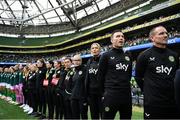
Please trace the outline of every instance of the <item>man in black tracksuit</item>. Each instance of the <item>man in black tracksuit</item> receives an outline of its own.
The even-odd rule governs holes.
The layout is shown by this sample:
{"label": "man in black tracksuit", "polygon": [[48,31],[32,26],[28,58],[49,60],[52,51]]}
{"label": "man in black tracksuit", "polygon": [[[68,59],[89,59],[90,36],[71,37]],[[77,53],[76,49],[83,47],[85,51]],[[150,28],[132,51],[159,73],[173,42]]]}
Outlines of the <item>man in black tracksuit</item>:
{"label": "man in black tracksuit", "polygon": [[180,115],[180,70],[179,68],[176,72],[175,81],[175,96],[178,107],[179,113]]}
{"label": "man in black tracksuit", "polygon": [[64,92],[64,97],[63,95],[64,103],[64,113],[65,111],[64,118],[67,119],[72,119],[72,110],[71,105],[71,101],[70,97],[71,98],[72,89],[73,85],[72,87],[73,81],[72,83],[72,78],[74,74],[74,71],[72,67],[71,69],[72,64],[72,60],[71,59],[67,57],[67,58],[64,59],[64,64],[65,70],[67,73],[65,77],[64,81],[63,85],[64,83],[64,89],[65,87]]}
{"label": "man in black tracksuit", "polygon": [[87,111],[88,107],[87,105],[87,101],[85,97],[85,78],[86,70],[85,66],[82,65],[82,60],[80,56],[81,55],[75,55],[73,58],[73,62],[75,67],[74,74],[72,80],[73,83],[72,84],[73,87],[71,97],[72,116],[75,119],[80,119],[80,117],[83,119],[87,119]]}
{"label": "man in black tracksuit", "polygon": [[103,103],[103,119],[114,119],[115,116],[117,111],[121,112],[120,113],[120,118],[123,119],[131,119],[132,111],[132,106],[131,89],[130,84],[132,69],[132,61],[130,56],[129,53],[123,51],[122,47],[123,47],[125,41],[124,36],[122,32],[118,30],[116,30],[112,33],[111,40],[113,49],[108,52],[104,53],[101,57],[99,62],[98,81],[100,82],[101,90],[104,93],[103,98],[104,96]]}
{"label": "man in black tracksuit", "polygon": [[101,47],[98,43],[93,43],[91,46],[91,54],[94,56],[90,58],[87,63],[87,67],[85,83],[86,95],[88,98],[88,100],[90,107],[91,118],[94,119],[100,119],[102,106],[101,103],[102,103],[101,100],[101,96],[99,86],[97,79],[97,76],[99,64],[100,53]]}
{"label": "man in black tracksuit", "polygon": [[175,73],[178,68],[179,64],[178,59],[178,55],[174,52],[170,50],[166,47],[167,45],[168,34],[166,29],[162,26],[159,26],[152,29],[149,35],[151,40],[153,41],[153,47],[145,51],[138,56],[136,67],[136,73],[135,78],[142,91],[144,92],[144,118],[147,119],[170,119],[177,118],[177,110],[175,102],[174,89],[174,79]]}
{"label": "man in black tracksuit", "polygon": [[60,119],[61,119],[66,116],[64,116],[65,114],[64,98],[64,91],[65,93],[64,89],[65,91],[64,81],[65,77],[67,73],[67,72],[64,67],[62,69],[61,67],[60,80],[59,79],[58,83],[57,87],[56,92],[59,98],[59,101],[60,105],[59,103],[60,107],[59,105],[60,109]]}

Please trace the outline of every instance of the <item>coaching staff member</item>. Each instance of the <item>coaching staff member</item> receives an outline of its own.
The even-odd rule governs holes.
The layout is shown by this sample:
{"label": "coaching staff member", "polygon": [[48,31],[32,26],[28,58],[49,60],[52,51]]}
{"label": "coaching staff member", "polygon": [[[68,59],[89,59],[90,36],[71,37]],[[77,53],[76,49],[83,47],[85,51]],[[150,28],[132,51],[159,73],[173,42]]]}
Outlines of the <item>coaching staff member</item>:
{"label": "coaching staff member", "polygon": [[101,90],[104,93],[103,98],[104,96],[103,103],[103,119],[114,119],[115,116],[117,111],[121,112],[120,113],[120,119],[131,119],[132,111],[132,106],[131,89],[130,84],[132,69],[132,62],[129,53],[123,51],[122,47],[123,47],[125,40],[123,33],[119,30],[115,30],[112,34],[111,39],[112,47],[114,48],[108,52],[104,53],[101,57],[99,62],[98,81],[100,82]]}
{"label": "coaching staff member", "polygon": [[86,96],[87,96],[89,100],[88,100],[90,107],[91,118],[94,119],[100,119],[101,113],[101,106],[102,108],[101,101],[101,97],[100,93],[99,86],[97,79],[98,70],[99,64],[99,60],[100,56],[101,48],[100,44],[96,43],[92,43],[90,50],[91,50],[91,55],[94,56],[90,58],[87,63],[87,68],[86,66],[87,70],[86,73],[85,84]]}
{"label": "coaching staff member", "polygon": [[175,102],[174,89],[174,79],[176,71],[178,68],[179,64],[178,59],[178,55],[174,52],[167,48],[167,44],[168,36],[167,30],[163,26],[159,26],[154,28],[150,31],[149,36],[153,43],[153,47],[146,50],[138,56],[136,67],[136,74],[135,78],[138,84],[143,91],[144,88],[144,118],[147,119],[170,119],[177,118],[177,110]]}

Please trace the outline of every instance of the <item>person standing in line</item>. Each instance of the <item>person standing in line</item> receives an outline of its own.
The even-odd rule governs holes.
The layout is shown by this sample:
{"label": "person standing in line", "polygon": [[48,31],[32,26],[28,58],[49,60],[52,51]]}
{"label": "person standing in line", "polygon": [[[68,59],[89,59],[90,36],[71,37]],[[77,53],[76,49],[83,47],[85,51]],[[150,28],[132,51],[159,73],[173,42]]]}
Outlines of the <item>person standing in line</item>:
{"label": "person standing in line", "polygon": [[115,30],[114,32],[113,30],[111,37],[112,49],[109,51],[101,55],[99,63],[98,76],[98,81],[100,85],[100,89],[103,95],[103,119],[114,119],[114,118],[116,114],[118,110],[120,114],[120,119],[131,119],[132,113],[132,107],[131,88],[130,83],[132,72],[132,61],[131,56],[129,52],[126,52],[122,49],[125,42],[124,34],[119,30]]}
{"label": "person standing in line", "polygon": [[29,109],[28,114],[30,114],[34,112],[32,111],[36,112],[38,111],[34,111],[35,107],[35,103],[36,103],[35,99],[36,93],[35,95],[36,91],[35,92],[36,88],[35,90],[36,84],[36,72],[38,68],[37,68],[36,64],[33,64],[29,65],[30,69],[29,67],[30,71],[28,77],[27,83],[28,93],[28,105],[32,108]]}
{"label": "person standing in line", "polygon": [[23,102],[23,97],[22,88],[23,84],[22,86],[23,76],[23,68],[24,68],[22,64],[20,64],[19,67],[19,83],[18,87],[19,95],[19,103],[22,104]]}
{"label": "person standing in line", "polygon": [[72,60],[73,60],[74,68],[74,74],[72,78],[72,86],[71,101],[72,115],[73,119],[88,119],[87,113],[88,107],[86,98],[85,93],[85,82],[86,68],[83,64],[82,66],[82,59],[80,55],[75,55]]}
{"label": "person standing in line", "polygon": [[74,72],[72,68],[71,69],[72,63],[72,62],[71,58],[68,57],[64,59],[64,65],[65,69],[64,70],[66,71],[66,75],[64,79],[64,84],[63,82],[64,86],[64,97],[63,95],[64,102],[65,118],[66,119],[72,119],[72,111],[70,99],[72,91],[72,79]]}
{"label": "person standing in line", "polygon": [[90,58],[87,63],[87,67],[85,83],[85,88],[88,99],[88,100],[90,107],[91,118],[94,119],[100,119],[101,113],[101,107],[102,109],[101,100],[101,96],[99,86],[97,79],[97,76],[99,64],[99,60],[100,56],[101,48],[100,44],[96,43],[93,43],[91,46],[90,51],[91,49],[91,55],[94,56]]}
{"label": "person standing in line", "polygon": [[3,69],[4,68],[0,67],[0,89],[1,87],[0,92],[0,96],[4,95],[3,94],[3,89],[2,91],[3,84],[2,86],[3,82]]}
{"label": "person standing in line", "polygon": [[[23,97],[25,98],[23,99],[24,101],[23,101],[23,105],[21,107],[26,107],[27,108],[28,107],[28,83],[27,82],[28,82],[28,77],[29,77],[30,68],[29,68],[31,64],[28,65],[29,65],[24,67],[24,69],[23,69],[23,86],[22,86]],[[26,107],[27,106],[27,107]]]}
{"label": "person standing in line", "polygon": [[37,62],[38,71],[36,73],[36,82],[37,98],[37,103],[38,103],[36,107],[39,108],[38,111],[39,112],[38,115],[42,119],[46,118],[46,108],[45,99],[45,95],[43,89],[43,80],[45,79],[46,75],[46,70],[47,72],[46,65],[44,59],[38,59]]}
{"label": "person standing in line", "polygon": [[[43,85],[46,86],[47,86],[47,94],[46,99],[47,97],[48,111],[48,119],[53,119],[53,115],[54,111],[53,106],[53,98],[52,100],[53,96],[52,87],[51,83],[52,77],[55,71],[54,66],[54,62],[52,61],[48,61],[46,64],[47,71],[46,74],[46,79],[44,81]],[[48,81],[45,81],[46,80]]]}
{"label": "person standing in line", "polygon": [[179,62],[177,53],[176,53],[171,50],[167,48],[168,37],[168,33],[165,27],[161,26],[157,26],[150,31],[149,36],[151,40],[153,43],[153,47],[150,48],[144,51],[139,55],[137,59],[135,75],[135,79],[137,83],[143,92],[144,94],[144,118],[147,119],[177,119],[177,108],[175,103],[174,86],[174,81],[175,73],[179,66]]}
{"label": "person standing in line", "polygon": [[61,68],[61,61],[54,61],[55,72],[54,73],[52,77],[51,83],[52,87],[53,95],[53,99],[52,97],[53,101],[54,105],[53,106],[53,110],[55,107],[55,119],[62,119],[63,117],[64,112],[63,109],[63,97],[59,88],[60,87],[62,82],[63,82],[63,70]]}

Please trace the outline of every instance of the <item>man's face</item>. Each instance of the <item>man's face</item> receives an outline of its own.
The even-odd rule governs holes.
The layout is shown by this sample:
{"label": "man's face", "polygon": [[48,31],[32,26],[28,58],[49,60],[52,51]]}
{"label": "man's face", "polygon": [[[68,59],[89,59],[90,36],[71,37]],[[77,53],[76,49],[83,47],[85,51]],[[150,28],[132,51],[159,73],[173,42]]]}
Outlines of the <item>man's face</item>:
{"label": "man's face", "polygon": [[122,48],[124,44],[125,40],[124,36],[122,32],[118,32],[114,33],[115,34],[111,37],[111,41],[113,48]]}
{"label": "man's face", "polygon": [[60,67],[60,65],[56,60],[54,63],[54,66],[56,69]]}
{"label": "man's face", "polygon": [[65,69],[66,68],[70,68],[72,64],[70,60],[69,59],[65,59],[64,62]]}
{"label": "man's face", "polygon": [[80,56],[75,55],[73,58],[73,64],[76,66],[80,66],[82,63],[82,58],[81,60]]}
{"label": "man's face", "polygon": [[36,71],[37,69],[37,68],[36,64],[31,64],[30,68],[32,72],[33,71]]}
{"label": "man's face", "polygon": [[166,45],[167,44],[168,36],[167,30],[163,27],[157,27],[154,32],[155,33],[151,36],[151,40],[153,41],[155,45]]}
{"label": "man's face", "polygon": [[91,54],[94,56],[98,56],[100,53],[100,47],[95,44],[94,43],[91,47]]}

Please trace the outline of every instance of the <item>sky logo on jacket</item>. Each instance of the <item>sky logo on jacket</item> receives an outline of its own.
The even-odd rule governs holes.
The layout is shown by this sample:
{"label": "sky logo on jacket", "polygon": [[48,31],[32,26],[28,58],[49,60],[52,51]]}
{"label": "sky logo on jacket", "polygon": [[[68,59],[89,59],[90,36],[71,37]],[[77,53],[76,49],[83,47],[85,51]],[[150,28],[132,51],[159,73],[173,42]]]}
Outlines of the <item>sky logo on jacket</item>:
{"label": "sky logo on jacket", "polygon": [[98,71],[98,69],[94,69],[93,68],[89,69],[89,74],[95,74],[96,75]]}
{"label": "sky logo on jacket", "polygon": [[156,73],[164,73],[168,75],[169,75],[172,69],[172,67],[169,68],[162,65],[157,67],[156,68]]}
{"label": "sky logo on jacket", "polygon": [[116,64],[116,70],[122,70],[127,71],[129,65],[124,64],[120,63],[118,64]]}

